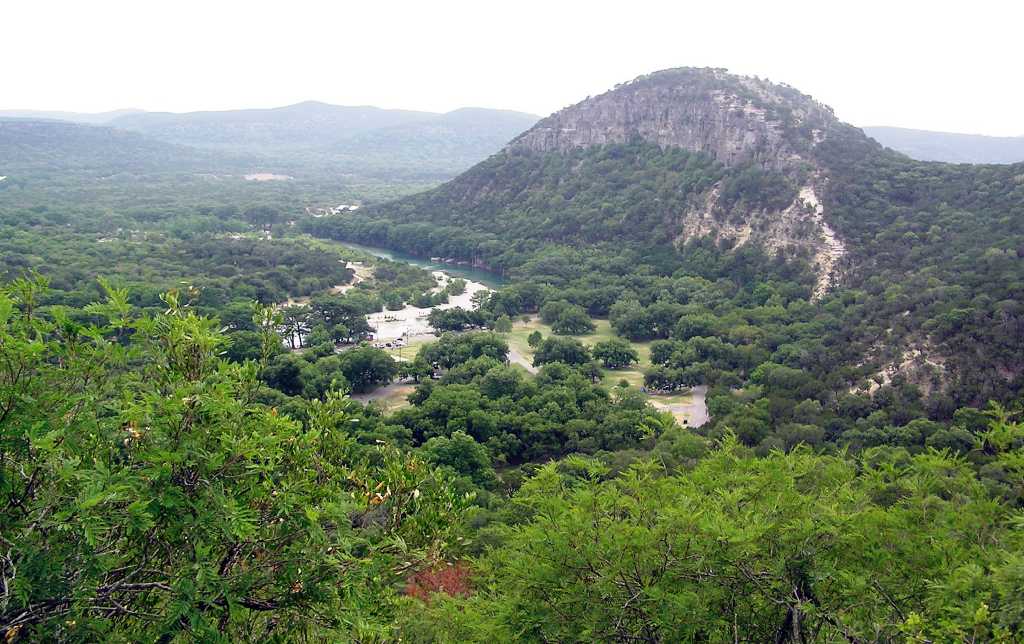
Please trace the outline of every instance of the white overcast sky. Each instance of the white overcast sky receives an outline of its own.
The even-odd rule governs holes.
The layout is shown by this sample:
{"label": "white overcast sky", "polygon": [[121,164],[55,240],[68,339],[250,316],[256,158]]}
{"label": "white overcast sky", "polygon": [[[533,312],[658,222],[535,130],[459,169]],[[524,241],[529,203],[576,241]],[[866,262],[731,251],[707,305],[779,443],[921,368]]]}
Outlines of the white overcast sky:
{"label": "white overcast sky", "polygon": [[501,2],[297,0],[131,0],[5,0],[0,6],[0,109],[101,111],[118,108],[177,111],[279,106],[305,100],[439,111],[465,106],[508,108],[544,115],[643,73],[674,66],[715,66],[788,83],[834,107],[839,117],[858,125],[889,125],[996,135],[1024,135],[1024,3],[1020,0],[837,2],[703,0],[588,2],[560,0]]}

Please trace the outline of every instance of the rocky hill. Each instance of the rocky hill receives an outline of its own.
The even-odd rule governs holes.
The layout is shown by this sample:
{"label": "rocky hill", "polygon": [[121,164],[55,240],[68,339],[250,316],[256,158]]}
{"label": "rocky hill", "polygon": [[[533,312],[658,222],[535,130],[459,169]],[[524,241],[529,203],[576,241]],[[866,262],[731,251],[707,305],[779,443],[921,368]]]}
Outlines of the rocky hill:
{"label": "rocky hill", "polygon": [[[616,234],[682,245],[701,237],[734,247],[755,244],[770,252],[808,261],[816,272],[815,292],[821,296],[839,276],[846,250],[841,236],[830,226],[823,197],[829,174],[817,150],[835,140],[853,138],[872,149],[882,150],[853,128],[838,121],[830,108],[792,88],[755,78],[735,76],[720,69],[680,68],[648,74],[551,115],[513,140],[500,154],[431,193],[395,205],[390,213],[411,220],[449,221],[484,230],[497,230],[509,219],[498,212],[551,210],[551,218],[564,221],[577,209],[581,220],[605,220],[606,233],[577,235],[576,242],[610,241]],[[639,153],[647,160],[645,170],[655,184],[672,187],[659,196],[647,190],[610,211],[605,206],[622,196],[622,190],[593,202],[587,199],[613,166],[623,171],[622,161]],[[546,241],[573,241],[571,232],[540,226],[524,229],[524,235],[539,235]],[[683,172],[651,162],[650,156],[674,156],[691,170]],[[619,163],[594,157],[617,149],[631,150],[619,156]],[[706,163],[702,176],[693,182],[681,176]],[[623,213],[632,210],[644,211],[643,224]],[[620,176],[615,181],[632,182],[639,177]],[[568,162],[563,172],[554,172],[551,167]],[[593,163],[603,167],[589,176]]]}
{"label": "rocky hill", "polygon": [[[657,283],[651,276],[678,276],[691,272],[716,278],[726,276],[742,290],[771,279],[800,280],[810,302],[845,309],[829,331],[818,332],[833,355],[814,367],[821,377],[836,377],[836,365],[847,363],[850,374],[867,373],[879,383],[910,372],[926,392],[945,385],[961,402],[1003,397],[1024,387],[1024,371],[1016,360],[1024,319],[1019,287],[1024,281],[1024,165],[958,165],[920,162],[884,147],[854,127],[837,120],[831,110],[793,88],[714,69],[681,68],[646,75],[545,118],[493,156],[440,187],[360,214],[316,222],[314,233],[473,262],[538,282],[578,288],[580,304],[601,312],[592,298],[614,298],[614,292],[596,292],[596,274],[629,275],[617,288],[622,298]],[[757,256],[771,259],[753,267],[740,265]],[[655,289],[647,298],[665,297]]]}
{"label": "rocky hill", "polygon": [[727,167],[754,164],[765,169],[786,170],[806,159],[808,154],[838,123],[830,108],[791,88],[755,78],[733,76],[721,69],[700,69],[684,68],[662,71],[641,77],[549,116],[514,141],[510,147],[544,153],[611,144],[623,144],[638,139],[663,147],[675,147],[706,154]]}

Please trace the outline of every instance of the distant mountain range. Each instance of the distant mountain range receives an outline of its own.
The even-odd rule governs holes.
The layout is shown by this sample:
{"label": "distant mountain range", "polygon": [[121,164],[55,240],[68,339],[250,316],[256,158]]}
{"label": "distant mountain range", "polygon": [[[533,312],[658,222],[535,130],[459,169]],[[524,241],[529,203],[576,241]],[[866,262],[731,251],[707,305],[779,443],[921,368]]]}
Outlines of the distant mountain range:
{"label": "distant mountain range", "polygon": [[[125,110],[95,114],[31,111],[0,111],[0,119],[32,120],[38,123],[50,123],[53,137],[71,133],[77,140],[86,135],[83,131],[57,126],[55,121],[104,126],[122,133],[133,132],[144,147],[155,142],[255,159],[263,169],[297,175],[357,175],[388,179],[445,180],[491,155],[516,135],[532,126],[539,117],[519,112],[479,108],[465,108],[446,113],[385,109],[368,106],[339,106],[310,101],[279,108],[172,113]],[[33,144],[61,145],[56,139],[40,136],[47,126],[31,126]],[[58,148],[31,150],[31,146],[21,151],[32,159],[48,156]],[[108,132],[110,145],[121,146],[129,140]],[[97,142],[106,136],[98,131],[91,133]],[[94,159],[96,150],[86,155]]]}
{"label": "distant mountain range", "polygon": [[[825,344],[842,349],[851,368],[875,365],[861,375],[884,381],[895,373],[933,392],[940,388],[973,404],[1024,390],[1024,369],[1019,361],[1020,335],[1020,261],[1024,254],[1024,164],[981,165],[922,162],[882,146],[858,128],[840,121],[830,108],[793,88],[716,69],[678,68],[647,74],[544,118],[492,156],[437,188],[342,216],[309,220],[307,229],[320,236],[394,248],[422,256],[441,256],[501,270],[529,283],[552,284],[557,296],[588,309],[610,313],[617,302],[630,324],[649,315],[670,288],[636,296],[636,285],[694,266],[704,274],[714,262],[744,262],[755,254],[801,268],[800,279],[814,298],[864,302],[864,310],[835,327]],[[715,359],[712,352],[687,354],[680,365]],[[1011,157],[973,156],[990,162]],[[883,133],[882,142],[901,148]],[[648,329],[637,337],[659,337]],[[639,278],[622,278],[634,269]]]}
{"label": "distant mountain range", "polygon": [[1024,161],[1024,136],[1016,137],[996,137],[980,135],[940,132],[892,127],[863,127],[866,134],[886,146],[918,160],[960,163],[987,163],[1004,164]]}
{"label": "distant mountain range", "polygon": [[30,110],[0,110],[0,119],[11,119],[56,120],[98,125],[106,124],[119,117],[142,112],[142,110],[128,109],[120,109],[111,111],[95,113],[86,113],[62,111]]}
{"label": "distant mountain range", "polygon": [[227,156],[152,139],[138,133],[102,126],[56,120],[39,120],[27,118],[0,119],[0,174],[17,176],[30,174],[38,178],[71,172],[100,176],[123,173],[132,174],[143,174],[155,172],[207,172],[224,171]]}
{"label": "distant mountain range", "polygon": [[367,106],[339,106],[311,101],[278,108],[191,112],[185,113],[145,112],[123,115],[110,121],[111,126],[137,131],[157,139],[199,147],[239,147],[264,150],[271,146],[292,149],[333,146],[356,133],[437,118],[437,114],[415,111],[385,109]]}

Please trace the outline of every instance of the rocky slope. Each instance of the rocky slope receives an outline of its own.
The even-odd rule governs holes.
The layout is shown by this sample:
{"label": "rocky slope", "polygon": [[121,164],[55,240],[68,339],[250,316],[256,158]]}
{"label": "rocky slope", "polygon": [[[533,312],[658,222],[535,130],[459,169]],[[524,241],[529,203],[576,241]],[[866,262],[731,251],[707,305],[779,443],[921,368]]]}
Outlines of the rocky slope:
{"label": "rocky slope", "polygon": [[[823,197],[830,170],[818,159],[817,149],[835,137],[864,136],[838,120],[830,108],[790,87],[755,78],[732,75],[721,69],[679,68],[648,74],[546,117],[510,143],[505,155],[563,155],[600,146],[623,145],[639,141],[666,149],[680,149],[709,157],[728,170],[718,183],[688,198],[664,224],[679,246],[697,237],[710,237],[734,247],[754,242],[770,252],[805,259],[817,272],[816,296],[821,296],[840,276],[846,249],[840,236],[831,226]],[[763,182],[786,186],[790,197],[782,202],[754,203],[758,200],[724,200],[722,196],[739,173],[759,173]],[[473,205],[502,190],[501,186],[454,181],[448,192]]]}
{"label": "rocky slope", "polygon": [[751,163],[766,169],[786,170],[807,159],[807,154],[838,123],[830,108],[791,88],[755,78],[734,76],[721,69],[679,68],[646,75],[551,115],[513,141],[510,147],[544,153],[614,143],[625,143],[638,138],[665,147],[678,147],[707,154],[729,168]]}
{"label": "rocky slope", "polygon": [[762,79],[729,75],[725,70],[681,68],[652,73],[552,115],[513,141],[510,147],[541,153],[632,141],[638,139],[663,147],[675,147],[705,154],[729,168],[752,166],[785,175],[799,185],[790,204],[782,209],[751,209],[739,217],[722,217],[720,184],[680,215],[678,242],[709,235],[736,246],[755,241],[770,251],[797,252],[810,260],[819,275],[814,293],[819,297],[832,285],[846,248],[828,223],[818,192],[827,174],[815,160],[814,150],[841,126],[830,108],[788,86],[774,84]]}

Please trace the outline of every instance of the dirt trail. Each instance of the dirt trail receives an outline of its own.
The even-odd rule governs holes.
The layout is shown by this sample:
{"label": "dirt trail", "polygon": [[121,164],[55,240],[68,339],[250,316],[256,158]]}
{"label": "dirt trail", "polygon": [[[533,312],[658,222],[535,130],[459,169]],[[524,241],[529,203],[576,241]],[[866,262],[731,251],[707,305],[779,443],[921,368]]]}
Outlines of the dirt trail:
{"label": "dirt trail", "polygon": [[540,370],[531,363],[533,362],[510,345],[508,355],[510,363],[520,365],[531,374],[537,374]]}
{"label": "dirt trail", "polygon": [[334,294],[343,294],[350,290],[360,283],[372,277],[373,273],[372,267],[367,266],[362,262],[350,262],[346,263],[346,268],[353,270],[353,276],[352,281],[348,284],[333,286],[329,291]]}

